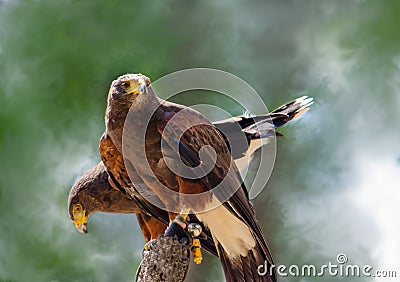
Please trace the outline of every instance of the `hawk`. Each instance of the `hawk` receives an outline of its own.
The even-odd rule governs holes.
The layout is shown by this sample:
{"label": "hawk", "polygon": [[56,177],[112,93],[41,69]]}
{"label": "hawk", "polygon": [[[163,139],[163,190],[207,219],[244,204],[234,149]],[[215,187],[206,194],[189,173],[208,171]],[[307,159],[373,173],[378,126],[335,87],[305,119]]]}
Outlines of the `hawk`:
{"label": "hawk", "polygon": [[[69,194],[68,205],[69,215],[78,231],[82,233],[87,233],[87,222],[90,216],[96,212],[100,212],[126,214],[135,213],[145,239],[148,242],[151,238],[151,234],[150,230],[158,229],[161,235],[165,230],[168,225],[145,214],[141,210],[132,199],[114,188],[110,183],[109,176],[102,162],[99,162],[96,166],[89,170],[78,179],[72,187]],[[165,220],[167,220],[167,214],[165,214]]]}
{"label": "hawk", "polygon": [[[204,230],[212,236],[211,247],[216,250],[221,261],[227,281],[276,281],[276,274],[271,270],[268,276],[260,277],[257,273],[258,266],[266,263],[269,269],[273,261],[262,233],[238,170],[232,159],[232,154],[222,133],[197,111],[184,106],[164,101],[156,97],[152,89],[149,78],[141,74],[126,74],[113,81],[110,88],[106,113],[106,137],[99,143],[112,143],[115,149],[122,153],[122,132],[129,110],[134,116],[128,119],[129,129],[133,130],[129,136],[129,148],[124,151],[125,162],[131,173],[134,183],[141,182],[160,198],[164,205],[171,211],[180,201],[169,193],[164,193],[160,187],[165,185],[172,191],[178,192],[182,195],[206,193],[222,184],[222,192],[218,194],[210,193],[210,197],[205,201],[193,201],[183,203],[182,210],[189,208],[192,213],[205,226]],[[213,156],[208,150],[204,155],[210,160],[214,158],[214,165],[207,174],[200,177],[183,177],[173,172],[167,164],[169,157],[175,162],[182,160],[185,165],[192,168],[200,167],[204,164],[200,156],[202,148],[207,146],[212,148],[217,155]],[[122,190],[139,203],[149,206],[133,185],[121,185]],[[143,173],[147,168],[142,158],[138,144],[144,141],[148,163],[158,181]],[[144,140],[134,130],[146,127],[146,132]],[[113,167],[110,162],[102,160],[110,173]],[[168,127],[175,115],[179,115],[179,119]],[[142,120],[141,116],[151,115],[150,120]],[[167,153],[162,152],[162,144],[166,144]],[[197,124],[189,128],[186,122]],[[175,213],[169,212],[171,221]],[[206,250],[211,245],[205,245]],[[155,108],[155,112],[148,112]],[[201,172],[206,169],[203,166]]]}
{"label": "hawk", "polygon": [[[135,213],[139,224],[146,242],[157,237],[164,232],[167,227],[168,217],[168,213],[162,213],[163,217],[162,221],[150,216],[139,207],[125,192],[118,189],[119,184],[115,184],[101,161],[96,166],[89,170],[78,179],[70,190],[68,201],[68,209],[70,218],[80,233],[87,233],[87,222],[90,216],[96,212],[128,214]],[[268,138],[275,134],[279,136],[282,135],[272,130],[283,125],[307,111],[312,100],[304,96],[285,104],[268,114],[253,116],[239,116],[220,121],[213,123],[221,132],[227,132],[234,136],[244,132],[247,138],[247,145],[234,154],[235,162],[240,171],[244,171],[247,164],[252,155],[262,144],[261,139]],[[109,146],[106,154],[116,154],[120,156],[119,152],[115,150],[113,146]],[[113,166],[111,172],[117,175],[121,175]],[[125,168],[121,164],[120,168],[125,172]],[[239,124],[240,131],[235,124]],[[131,181],[125,178],[125,182]],[[258,127],[254,129],[254,125]]]}

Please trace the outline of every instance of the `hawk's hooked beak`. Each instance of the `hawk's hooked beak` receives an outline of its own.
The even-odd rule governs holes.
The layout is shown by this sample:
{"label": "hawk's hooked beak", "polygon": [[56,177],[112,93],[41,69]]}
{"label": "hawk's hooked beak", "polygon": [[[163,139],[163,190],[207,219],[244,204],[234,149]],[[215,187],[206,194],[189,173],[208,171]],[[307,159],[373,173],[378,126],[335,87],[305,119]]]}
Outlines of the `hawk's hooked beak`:
{"label": "hawk's hooked beak", "polygon": [[126,94],[132,94],[139,95],[145,93],[146,89],[146,82],[142,79],[138,79],[140,80],[131,80],[129,84],[129,86],[126,92],[128,93]]}
{"label": "hawk's hooked beak", "polygon": [[87,226],[86,228],[87,224],[86,223],[82,223],[84,224],[80,224],[79,226],[76,226],[76,228],[78,231],[79,232],[83,234],[86,234],[87,232]]}

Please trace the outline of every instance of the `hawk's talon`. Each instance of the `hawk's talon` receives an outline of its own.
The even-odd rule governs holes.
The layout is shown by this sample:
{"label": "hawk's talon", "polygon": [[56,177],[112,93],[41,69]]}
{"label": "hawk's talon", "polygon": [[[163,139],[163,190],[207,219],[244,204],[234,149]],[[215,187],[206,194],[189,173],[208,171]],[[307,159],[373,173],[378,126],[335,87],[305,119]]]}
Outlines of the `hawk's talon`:
{"label": "hawk's talon", "polygon": [[150,245],[150,241],[149,241],[145,243],[144,247],[143,247],[145,251],[147,251],[151,248],[149,247]]}
{"label": "hawk's talon", "polygon": [[184,226],[175,219],[168,227],[165,231],[164,235],[165,234],[167,236],[175,236],[179,239],[177,240],[184,245],[189,246],[187,247],[191,246],[192,237],[191,236],[186,230],[186,223]]}

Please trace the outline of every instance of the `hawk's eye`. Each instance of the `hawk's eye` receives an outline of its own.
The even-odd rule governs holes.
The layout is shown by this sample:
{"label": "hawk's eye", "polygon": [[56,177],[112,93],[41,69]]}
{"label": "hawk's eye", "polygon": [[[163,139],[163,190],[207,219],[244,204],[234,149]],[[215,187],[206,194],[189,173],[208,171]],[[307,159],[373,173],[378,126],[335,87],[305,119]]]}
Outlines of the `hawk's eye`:
{"label": "hawk's eye", "polygon": [[78,204],[74,206],[74,211],[78,212],[82,210],[82,206],[79,204]]}
{"label": "hawk's eye", "polygon": [[129,88],[130,84],[129,82],[122,82],[121,86],[124,90],[125,89]]}

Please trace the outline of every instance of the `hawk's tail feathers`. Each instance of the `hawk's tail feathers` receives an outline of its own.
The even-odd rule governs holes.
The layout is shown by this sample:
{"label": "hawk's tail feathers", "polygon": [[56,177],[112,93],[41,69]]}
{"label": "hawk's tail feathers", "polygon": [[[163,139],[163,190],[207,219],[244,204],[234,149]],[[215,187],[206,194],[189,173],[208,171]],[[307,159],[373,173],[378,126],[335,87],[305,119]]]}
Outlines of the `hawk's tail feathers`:
{"label": "hawk's tail feathers", "polygon": [[216,243],[224,272],[225,278],[227,282],[246,281],[269,282],[276,282],[276,274],[271,268],[271,264],[269,252],[267,254],[258,243],[251,251],[250,249],[246,256],[240,256],[237,258],[231,258],[225,251],[220,244]]}
{"label": "hawk's tail feathers", "polygon": [[[267,138],[274,134],[273,129],[280,127],[292,120],[295,119],[309,110],[309,108],[313,103],[313,98],[303,96],[298,98],[279,107],[270,113],[269,114],[256,116],[247,119],[253,119],[253,123],[249,122],[248,123],[244,120],[241,122],[244,124],[249,124],[248,126],[243,128],[243,130],[245,133],[253,135],[254,138]],[[282,134],[277,133],[278,136]]]}
{"label": "hawk's tail feathers", "polygon": [[[308,96],[303,96],[301,97],[296,99],[290,102],[283,105],[271,112],[271,119],[274,124],[276,128],[281,126],[288,122],[289,121],[294,119],[298,117],[308,111],[310,106],[313,104],[313,98],[307,97]],[[275,118],[274,119],[274,115],[279,115],[283,115],[283,116]]]}

